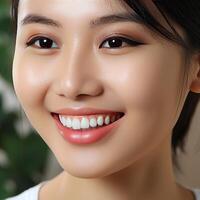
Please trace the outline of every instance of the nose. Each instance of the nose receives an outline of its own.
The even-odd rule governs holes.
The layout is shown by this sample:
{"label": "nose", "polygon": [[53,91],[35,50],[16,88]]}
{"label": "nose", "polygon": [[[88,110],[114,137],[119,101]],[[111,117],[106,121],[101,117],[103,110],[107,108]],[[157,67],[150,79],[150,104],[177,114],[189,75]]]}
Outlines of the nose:
{"label": "nose", "polygon": [[61,64],[62,65],[58,66],[60,73],[59,72],[59,77],[57,77],[56,84],[56,91],[59,96],[74,100],[81,97],[86,96],[96,96],[100,95],[103,91],[103,87],[100,80],[99,79],[97,67],[96,69],[94,65],[95,61],[95,60],[94,56],[91,56],[91,51],[87,50],[84,46],[74,44],[72,48],[66,51],[66,53],[61,56],[62,58]]}

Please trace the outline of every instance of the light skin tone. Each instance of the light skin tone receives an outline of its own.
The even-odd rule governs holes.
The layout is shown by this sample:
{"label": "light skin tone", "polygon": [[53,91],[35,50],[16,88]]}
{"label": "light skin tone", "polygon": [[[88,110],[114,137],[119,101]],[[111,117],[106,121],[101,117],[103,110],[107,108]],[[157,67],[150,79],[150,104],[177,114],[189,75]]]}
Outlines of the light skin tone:
{"label": "light skin tone", "polygon": [[[115,200],[161,200],[175,199],[180,200],[194,200],[193,193],[176,183],[172,165],[171,150],[171,138],[172,130],[179,116],[185,99],[189,91],[200,93],[199,55],[191,57],[191,63],[188,82],[184,88],[180,103],[178,104],[180,90],[183,86],[182,79],[184,67],[183,58],[184,58],[183,49],[179,46],[155,35],[146,27],[135,22],[122,22],[103,24],[90,27],[90,21],[103,16],[128,11],[117,0],[43,0],[41,5],[41,0],[21,0],[19,9],[17,39],[13,67],[13,81],[16,93],[31,123],[53,152],[64,171],[59,175],[45,184],[40,191],[39,197],[41,200],[46,199],[100,200],[104,199]],[[115,133],[99,142],[83,146],[70,144],[63,139],[59,133],[50,112],[69,107],[69,108],[86,107],[120,111],[126,113]],[[144,43],[133,47],[124,40],[121,47],[115,49],[109,46],[108,39],[112,36],[120,36]],[[30,47],[25,44],[36,36],[46,37],[53,41],[52,48],[42,50],[37,39]],[[35,14],[53,19],[57,23],[41,23],[23,21],[26,15]],[[177,25],[177,30],[183,35],[182,31]],[[150,9],[154,9],[149,2]]]}

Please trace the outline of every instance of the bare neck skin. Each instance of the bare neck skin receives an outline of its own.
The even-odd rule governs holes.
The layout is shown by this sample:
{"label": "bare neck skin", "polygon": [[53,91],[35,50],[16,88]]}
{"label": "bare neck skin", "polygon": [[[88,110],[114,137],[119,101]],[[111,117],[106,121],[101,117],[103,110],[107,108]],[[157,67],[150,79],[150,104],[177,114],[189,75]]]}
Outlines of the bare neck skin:
{"label": "bare neck skin", "polygon": [[140,160],[127,168],[110,175],[100,178],[86,179],[75,177],[71,175],[64,171],[41,188],[40,195],[40,200],[47,199],[51,200],[56,199],[64,200],[65,199],[82,200],[80,199],[94,200],[92,199],[100,200],[104,199],[115,200],[135,200],[133,199],[142,200],[148,199],[151,200],[167,200],[171,199],[178,200],[195,200],[194,196],[192,192],[184,188],[176,182],[173,170],[172,162],[171,157],[171,151],[168,138],[158,149],[154,149],[150,155],[149,153]]}

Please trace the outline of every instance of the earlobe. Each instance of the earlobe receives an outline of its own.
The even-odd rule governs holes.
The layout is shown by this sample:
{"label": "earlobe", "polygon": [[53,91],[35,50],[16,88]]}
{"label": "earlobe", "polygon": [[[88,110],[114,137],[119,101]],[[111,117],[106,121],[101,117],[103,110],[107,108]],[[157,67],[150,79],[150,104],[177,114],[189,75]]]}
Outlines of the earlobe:
{"label": "earlobe", "polygon": [[200,93],[200,56],[198,62],[199,60],[198,65],[198,66],[194,75],[194,79],[192,81],[190,86],[190,90],[195,93]]}
{"label": "earlobe", "polygon": [[190,90],[195,93],[200,93],[200,80],[196,80],[194,81],[193,81],[191,85]]}

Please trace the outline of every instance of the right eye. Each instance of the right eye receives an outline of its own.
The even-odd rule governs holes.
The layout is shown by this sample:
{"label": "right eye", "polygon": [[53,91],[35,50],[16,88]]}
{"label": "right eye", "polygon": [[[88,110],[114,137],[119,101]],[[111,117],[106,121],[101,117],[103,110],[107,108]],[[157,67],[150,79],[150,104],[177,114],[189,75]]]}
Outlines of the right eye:
{"label": "right eye", "polygon": [[58,45],[51,39],[46,37],[38,36],[34,38],[33,38],[28,42],[26,43],[27,47],[31,46],[39,49],[58,49]]}

